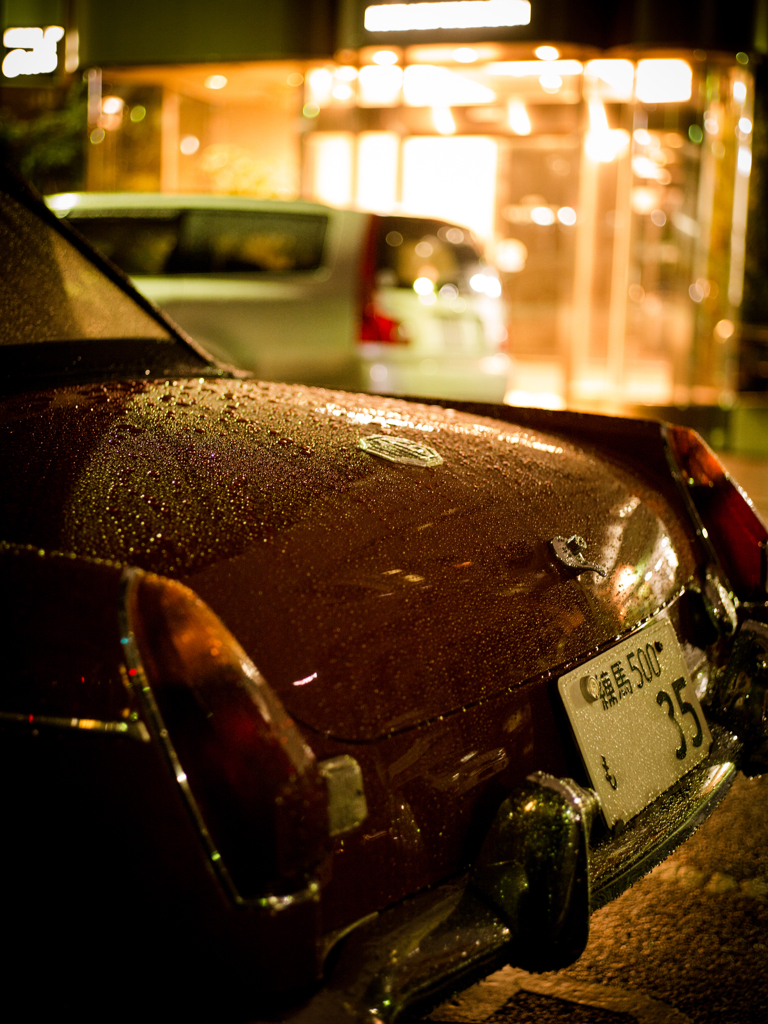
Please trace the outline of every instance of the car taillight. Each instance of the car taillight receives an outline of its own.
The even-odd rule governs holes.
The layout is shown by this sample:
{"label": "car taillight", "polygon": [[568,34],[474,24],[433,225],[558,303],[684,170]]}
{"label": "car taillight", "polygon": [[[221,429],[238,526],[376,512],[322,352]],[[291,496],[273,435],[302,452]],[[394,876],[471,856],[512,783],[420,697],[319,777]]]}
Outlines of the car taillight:
{"label": "car taillight", "polygon": [[140,572],[131,577],[126,600],[127,629],[124,641],[130,673],[137,677],[149,717],[162,743],[216,865],[242,898],[289,894],[305,884],[328,850],[328,806],[325,785],[313,757],[295,725],[251,661],[216,616],[191,590],[176,582]]}
{"label": "car taillight", "polygon": [[764,601],[768,595],[768,530],[748,497],[730,477],[721,462],[696,432],[688,428],[668,425],[666,432],[668,444],[705,531],[737,596],[744,601]]}
{"label": "car taillight", "polygon": [[391,344],[405,344],[409,340],[402,331],[400,323],[392,318],[385,316],[375,303],[376,276],[376,254],[380,223],[380,218],[372,214],[360,266],[360,310],[359,341],[364,342],[375,342]]}

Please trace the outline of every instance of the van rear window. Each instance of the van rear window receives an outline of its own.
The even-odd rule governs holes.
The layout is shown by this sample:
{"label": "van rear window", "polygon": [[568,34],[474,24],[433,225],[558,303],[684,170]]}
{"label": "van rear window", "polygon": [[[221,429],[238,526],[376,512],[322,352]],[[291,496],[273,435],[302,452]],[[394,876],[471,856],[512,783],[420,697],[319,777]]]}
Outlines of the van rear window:
{"label": "van rear window", "polygon": [[209,210],[162,210],[98,211],[81,209],[71,213],[68,218],[85,237],[127,274],[133,276],[158,276],[172,274],[260,273],[274,275],[316,270],[321,266],[328,218],[322,214],[269,211]]}
{"label": "van rear window", "polygon": [[412,217],[383,216],[379,218],[376,251],[377,280],[384,285],[411,288],[418,277],[427,276],[437,285],[454,284],[462,291],[467,290],[469,279],[483,261],[481,250],[469,230],[437,220]]}

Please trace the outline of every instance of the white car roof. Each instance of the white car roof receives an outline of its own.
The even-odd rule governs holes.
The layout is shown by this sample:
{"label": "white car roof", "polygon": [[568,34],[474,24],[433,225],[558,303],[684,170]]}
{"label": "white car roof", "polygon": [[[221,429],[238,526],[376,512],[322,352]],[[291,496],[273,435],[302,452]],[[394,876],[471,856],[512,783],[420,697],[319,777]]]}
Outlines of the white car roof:
{"label": "white car roof", "polygon": [[53,211],[62,216],[76,209],[92,210],[171,209],[192,209],[293,212],[297,213],[332,214],[339,212],[333,208],[321,204],[300,200],[292,201],[260,199],[229,195],[116,192],[76,192],[49,195],[45,197],[46,203]]}

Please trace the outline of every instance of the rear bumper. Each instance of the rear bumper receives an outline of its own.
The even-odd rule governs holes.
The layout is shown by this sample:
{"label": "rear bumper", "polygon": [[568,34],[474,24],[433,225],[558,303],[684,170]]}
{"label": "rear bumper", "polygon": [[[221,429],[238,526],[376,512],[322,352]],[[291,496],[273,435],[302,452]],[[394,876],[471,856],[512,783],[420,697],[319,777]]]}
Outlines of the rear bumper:
{"label": "rear bumper", "polygon": [[[563,966],[563,927],[586,938],[589,914],[620,894],[691,835],[725,796],[736,775],[743,748],[734,734],[716,724],[712,729],[714,742],[708,757],[620,831],[587,846],[585,877],[581,881],[575,860],[573,878],[564,878],[562,865],[569,859],[552,839],[552,817],[542,822],[550,865],[541,863],[541,843],[527,844],[530,871],[511,885],[518,892],[518,908],[531,910],[530,891],[545,876],[551,884],[543,904],[552,926],[554,957],[531,962],[530,946],[542,949],[541,914],[534,923],[521,916],[515,921],[499,907],[475,871],[453,882],[418,895],[363,922],[343,942],[323,990],[289,1018],[291,1024],[316,1024],[371,1021],[392,1022],[407,1008],[423,1010],[507,964],[545,970]],[[552,895],[556,888],[565,893],[582,920],[563,924],[570,912],[568,907],[553,906]]]}

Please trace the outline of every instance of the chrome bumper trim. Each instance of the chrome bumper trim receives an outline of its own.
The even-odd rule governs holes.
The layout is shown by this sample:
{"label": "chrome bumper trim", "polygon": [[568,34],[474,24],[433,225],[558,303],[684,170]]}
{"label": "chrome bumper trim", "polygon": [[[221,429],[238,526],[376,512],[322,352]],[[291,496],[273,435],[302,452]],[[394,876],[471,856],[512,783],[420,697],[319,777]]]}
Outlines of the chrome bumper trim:
{"label": "chrome bumper trim", "polygon": [[[446,998],[512,961],[515,967],[516,935],[483,894],[473,888],[469,874],[453,882],[420,894],[367,919],[344,937],[334,966],[323,987],[303,1008],[281,1019],[284,1024],[390,1024],[406,1009],[426,1012]],[[735,776],[742,747],[736,736],[715,725],[712,730],[714,741],[710,756],[636,817],[618,834],[614,833],[589,846],[590,913],[618,895],[665,858],[704,821],[725,796]]]}

